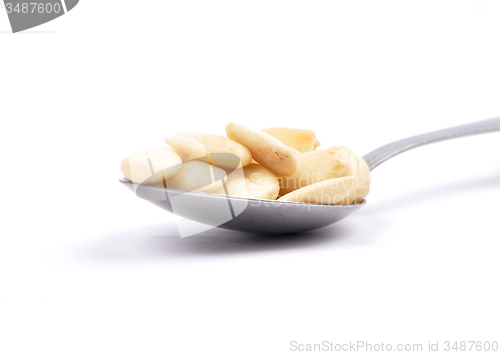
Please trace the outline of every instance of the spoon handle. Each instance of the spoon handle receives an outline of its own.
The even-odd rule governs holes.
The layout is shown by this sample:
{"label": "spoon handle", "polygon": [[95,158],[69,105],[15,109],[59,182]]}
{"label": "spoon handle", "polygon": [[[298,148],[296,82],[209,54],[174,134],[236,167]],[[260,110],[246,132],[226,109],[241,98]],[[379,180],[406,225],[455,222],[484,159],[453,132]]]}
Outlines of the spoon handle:
{"label": "spoon handle", "polygon": [[363,157],[369,165],[370,170],[372,170],[379,165],[390,158],[408,150],[424,145],[449,139],[472,135],[498,131],[500,131],[500,117],[477,122],[436,131],[407,138],[385,145],[369,153]]}

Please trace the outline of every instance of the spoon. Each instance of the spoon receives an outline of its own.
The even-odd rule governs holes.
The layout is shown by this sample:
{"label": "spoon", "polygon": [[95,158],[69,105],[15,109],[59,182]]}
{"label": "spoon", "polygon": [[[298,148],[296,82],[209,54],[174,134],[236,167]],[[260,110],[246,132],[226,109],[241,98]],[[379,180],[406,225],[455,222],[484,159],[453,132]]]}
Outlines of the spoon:
{"label": "spoon", "polygon": [[[122,183],[139,197],[147,200],[159,207],[182,217],[210,226],[240,231],[267,234],[285,234],[302,232],[327,226],[339,221],[360,209],[365,205],[366,201],[359,204],[345,205],[324,205],[282,201],[245,198],[197,192],[179,190],[132,183],[123,179],[119,179]],[[408,150],[424,145],[444,140],[466,136],[496,131],[500,131],[500,117],[432,132],[403,139],[383,146],[369,153],[363,157],[369,165],[370,171],[388,159]]]}

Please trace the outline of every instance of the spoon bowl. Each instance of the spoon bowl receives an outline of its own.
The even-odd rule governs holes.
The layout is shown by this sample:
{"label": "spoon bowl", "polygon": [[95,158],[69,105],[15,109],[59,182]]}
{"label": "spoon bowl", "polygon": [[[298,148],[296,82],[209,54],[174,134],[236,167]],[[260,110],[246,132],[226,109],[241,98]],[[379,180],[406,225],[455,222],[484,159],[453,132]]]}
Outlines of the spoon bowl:
{"label": "spoon bowl", "polygon": [[180,216],[197,222],[220,228],[264,234],[287,234],[303,232],[323,227],[339,221],[363,207],[366,203],[347,205],[324,205],[282,201],[245,198],[197,192],[176,190],[167,188],[136,184],[120,179],[122,184],[139,197],[144,199],[163,209]]}

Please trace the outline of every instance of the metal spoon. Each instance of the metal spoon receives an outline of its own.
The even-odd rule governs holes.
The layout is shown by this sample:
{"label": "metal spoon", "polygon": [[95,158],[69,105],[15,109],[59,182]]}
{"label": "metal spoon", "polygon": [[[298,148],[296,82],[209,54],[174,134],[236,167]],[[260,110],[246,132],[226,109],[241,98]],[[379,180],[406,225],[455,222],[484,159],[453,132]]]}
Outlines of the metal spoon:
{"label": "metal spoon", "polygon": [[[120,179],[122,183],[139,197],[147,200],[161,208],[185,218],[211,226],[234,230],[266,234],[279,234],[296,233],[320,228],[339,221],[363,207],[366,203],[350,205],[324,205],[243,198],[196,192],[189,192],[165,188],[136,184]],[[411,137],[388,144],[373,151],[364,156],[371,170],[390,158],[410,149],[427,144],[454,138],[496,131],[500,131],[500,117],[492,119],[450,128]]]}

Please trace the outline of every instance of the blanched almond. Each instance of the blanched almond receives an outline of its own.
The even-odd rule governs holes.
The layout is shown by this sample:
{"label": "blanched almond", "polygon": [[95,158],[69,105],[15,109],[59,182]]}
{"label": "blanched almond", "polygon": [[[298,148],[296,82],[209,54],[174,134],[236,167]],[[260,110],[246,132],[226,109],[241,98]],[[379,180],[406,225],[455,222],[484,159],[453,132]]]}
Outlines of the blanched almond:
{"label": "blanched almond", "polygon": [[336,152],[342,159],[346,165],[346,170],[344,176],[358,176],[359,168],[358,163],[358,159],[355,153],[351,149],[344,147],[340,147],[334,146],[330,148],[329,147],[328,151]]}
{"label": "blanched almond", "polygon": [[227,177],[226,172],[222,169],[201,161],[196,160],[193,160],[182,163],[180,171],[166,180],[166,184],[167,188],[187,191],[206,192],[214,192],[222,188],[222,181],[225,181]]}
{"label": "blanched almond", "polygon": [[289,175],[295,172],[297,166],[297,162],[292,150],[286,145],[274,137],[258,129],[242,124],[231,122],[226,127],[227,136],[231,139],[244,145],[249,149],[254,160],[274,173],[284,175]]}
{"label": "blanched almond", "polygon": [[178,155],[181,159],[183,162],[188,160],[189,158],[190,160],[190,155],[182,152],[178,150],[177,150],[172,147],[168,145],[166,145],[166,148],[172,151]]}
{"label": "blanched almond", "polygon": [[[251,164],[241,169],[237,169],[229,175],[226,182],[227,194],[228,196],[232,196],[248,198],[263,199],[275,200],[277,198],[279,191],[279,185],[277,177],[269,170],[262,166]],[[221,189],[215,193],[226,195],[226,189]]]}
{"label": "blanched almond", "polygon": [[294,155],[301,154],[302,152],[295,148],[291,146],[288,146],[293,153]]}
{"label": "blanched almond", "polygon": [[126,158],[121,163],[121,171],[127,179],[135,183],[154,184],[163,182],[163,177],[167,178],[177,173],[181,168],[181,158],[168,147],[158,147],[144,150],[137,152]]}
{"label": "blanched almond", "polygon": [[359,181],[358,186],[358,191],[355,199],[355,203],[362,203],[370,192],[371,179],[371,175],[369,167],[366,161],[362,157],[358,157],[358,163],[359,167],[358,178]]}
{"label": "blanched almond", "polygon": [[222,136],[207,133],[193,132],[184,132],[165,138],[165,142],[180,152],[187,154],[194,158],[211,164],[216,166],[235,169],[239,166],[243,167],[249,164],[252,158],[250,151],[243,145],[235,141]]}
{"label": "blanched almond", "polygon": [[263,129],[263,131],[271,135],[279,140],[285,144],[294,148],[302,152],[306,152],[315,150],[320,144],[319,140],[316,137],[316,133],[313,131],[305,129],[287,128],[269,128],[267,129]]}
{"label": "blanched almond", "polygon": [[278,199],[278,201],[303,202],[314,204],[331,204],[335,205],[344,204],[351,204],[357,191],[358,182],[358,178],[354,176],[349,176],[321,181],[301,188],[285,195]]}
{"label": "blanched almond", "polygon": [[345,176],[346,165],[337,153],[325,150],[316,150],[296,155],[297,163],[297,170],[291,175],[287,176],[277,175],[281,185],[280,195],[284,195],[303,187],[324,180],[341,177]]}

